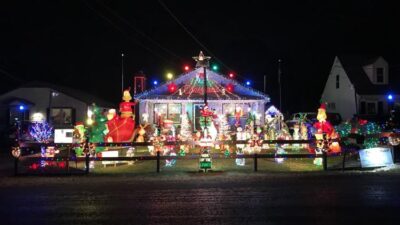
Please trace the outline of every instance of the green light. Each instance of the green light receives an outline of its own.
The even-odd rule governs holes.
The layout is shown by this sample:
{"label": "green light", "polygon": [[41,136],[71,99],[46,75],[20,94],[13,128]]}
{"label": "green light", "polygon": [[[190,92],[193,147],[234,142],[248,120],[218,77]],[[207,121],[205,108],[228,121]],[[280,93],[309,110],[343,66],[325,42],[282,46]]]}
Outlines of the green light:
{"label": "green light", "polygon": [[212,67],[213,70],[216,71],[218,70],[218,65],[215,65],[215,63]]}

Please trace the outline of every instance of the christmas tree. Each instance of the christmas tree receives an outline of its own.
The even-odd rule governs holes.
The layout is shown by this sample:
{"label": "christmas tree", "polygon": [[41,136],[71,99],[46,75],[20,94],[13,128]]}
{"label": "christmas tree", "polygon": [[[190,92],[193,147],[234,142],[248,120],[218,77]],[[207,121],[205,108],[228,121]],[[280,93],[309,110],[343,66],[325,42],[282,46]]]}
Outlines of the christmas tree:
{"label": "christmas tree", "polygon": [[181,140],[183,141],[187,141],[192,139],[192,129],[191,124],[188,117],[187,113],[186,113],[182,114],[181,128],[180,131]]}
{"label": "christmas tree", "polygon": [[[95,105],[93,109],[94,121],[89,131],[90,131],[89,136],[89,141],[93,143],[103,143],[104,141],[104,136],[105,136],[104,132],[107,128],[106,125],[107,119],[103,114],[100,109],[96,106]],[[100,152],[104,150],[104,147],[96,147],[96,152]]]}
{"label": "christmas tree", "polygon": [[219,139],[222,140],[229,140],[230,138],[230,127],[226,116],[222,114],[218,116],[219,120]]}

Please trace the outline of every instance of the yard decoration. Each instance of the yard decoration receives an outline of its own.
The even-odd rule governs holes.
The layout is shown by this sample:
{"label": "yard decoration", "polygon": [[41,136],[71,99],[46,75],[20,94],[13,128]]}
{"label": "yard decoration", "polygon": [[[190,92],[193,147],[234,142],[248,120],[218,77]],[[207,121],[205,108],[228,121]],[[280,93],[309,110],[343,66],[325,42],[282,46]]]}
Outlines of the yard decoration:
{"label": "yard decoration", "polygon": [[[336,140],[334,145],[331,141],[332,138],[339,138],[339,136],[335,131],[333,126],[327,121],[326,108],[325,104],[322,103],[319,109],[318,110],[317,118],[318,122],[314,123],[314,125],[313,125],[316,129],[315,137],[317,142],[317,146],[315,149],[315,153],[318,154],[322,154],[324,150],[325,151],[328,151],[332,153],[337,153],[341,151],[340,147]],[[322,158],[315,158],[314,163],[314,164],[318,165],[322,165]],[[327,148],[328,146],[329,150],[325,148]]]}
{"label": "yard decoration", "polygon": [[134,138],[135,121],[133,117],[132,108],[136,103],[130,102],[132,98],[130,94],[130,89],[126,89],[123,94],[123,102],[120,103],[120,109],[121,116],[119,116],[113,111],[109,111],[108,121],[107,123],[108,132],[106,136],[106,142],[132,142]]}

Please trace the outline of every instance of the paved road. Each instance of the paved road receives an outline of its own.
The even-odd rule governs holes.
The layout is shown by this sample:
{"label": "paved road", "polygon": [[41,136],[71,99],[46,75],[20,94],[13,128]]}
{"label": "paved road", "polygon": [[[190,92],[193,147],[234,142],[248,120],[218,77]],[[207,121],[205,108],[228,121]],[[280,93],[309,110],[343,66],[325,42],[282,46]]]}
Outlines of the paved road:
{"label": "paved road", "polygon": [[44,177],[0,177],[0,224],[97,224],[265,224],[400,224],[400,175],[385,173],[354,173],[328,172],[330,173],[254,174],[230,174],[226,173],[212,174],[188,174],[137,176]]}

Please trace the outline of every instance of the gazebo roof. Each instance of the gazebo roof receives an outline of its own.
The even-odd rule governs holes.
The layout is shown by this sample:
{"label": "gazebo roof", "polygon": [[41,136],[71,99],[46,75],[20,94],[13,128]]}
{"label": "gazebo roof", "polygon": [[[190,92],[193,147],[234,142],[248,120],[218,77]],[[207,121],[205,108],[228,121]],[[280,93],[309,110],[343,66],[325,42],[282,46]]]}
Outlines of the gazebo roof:
{"label": "gazebo roof", "polygon": [[[202,101],[204,98],[204,79],[203,68],[200,67],[189,72],[182,74],[177,78],[175,80],[169,81],[157,87],[138,94],[134,97],[139,100],[171,100],[194,101]],[[270,100],[269,96],[252,88],[246,87],[234,80],[228,78],[211,70],[207,69],[206,73],[207,75],[207,96],[208,100],[263,100],[267,102]]]}

